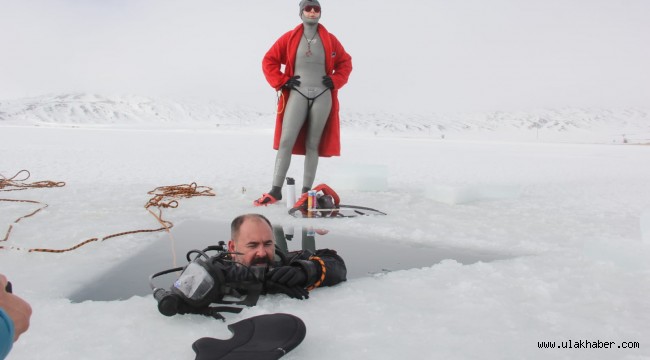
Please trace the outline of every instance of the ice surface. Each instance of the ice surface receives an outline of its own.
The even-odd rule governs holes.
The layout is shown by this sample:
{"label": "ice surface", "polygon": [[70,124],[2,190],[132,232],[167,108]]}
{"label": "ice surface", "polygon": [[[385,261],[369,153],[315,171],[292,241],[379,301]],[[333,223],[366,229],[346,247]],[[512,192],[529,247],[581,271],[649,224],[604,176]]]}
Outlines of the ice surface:
{"label": "ice surface", "polygon": [[640,219],[640,225],[641,235],[643,240],[646,244],[650,244],[650,210],[646,210],[641,214]]}
{"label": "ice surface", "polygon": [[614,244],[610,241],[598,240],[586,242],[584,246],[584,255],[591,259],[631,271],[638,272],[646,272],[650,271],[650,263],[648,260],[650,257],[650,244],[644,243],[640,243],[637,241],[622,241]]}
{"label": "ice surface", "polygon": [[520,188],[516,186],[498,185],[475,184],[473,185],[459,185],[455,186],[447,185],[430,185],[425,188],[425,196],[432,200],[451,205],[469,203],[479,201],[509,199],[514,199],[519,197],[521,192]]}
{"label": "ice surface", "polygon": [[[75,128],[22,126],[0,127],[0,175],[11,176],[24,167],[32,172],[32,180],[66,181],[65,187],[1,193],[0,197],[38,200],[50,205],[46,210],[21,221],[4,246],[65,248],[85,239],[129,230],[157,228],[161,225],[143,208],[153,187],[193,182],[213,187],[217,196],[181,200],[177,209],[165,209],[163,215],[180,228],[184,222],[202,220],[227,222],[244,212],[262,212],[276,224],[293,225],[296,244],[303,225],[311,224],[356,238],[378,239],[367,246],[366,256],[372,259],[387,238],[400,250],[426,248],[525,255],[495,261],[464,263],[460,257],[441,261],[432,256],[433,265],[356,278],[338,286],[314,290],[307,301],[296,301],[280,295],[262,297],[256,306],[237,314],[226,314],[226,323],[196,316],[165,317],[159,314],[152,295],[137,295],[118,301],[71,302],[68,296],[161,239],[167,239],[164,233],[130,235],[90,244],[62,255],[0,250],[0,271],[10,277],[16,293],[26,298],[35,309],[30,330],[14,346],[10,359],[113,359],[117,351],[123,359],[193,359],[191,343],[202,336],[229,337],[226,325],[258,314],[284,312],[298,316],[308,325],[307,339],[286,359],[383,359],[431,357],[450,359],[484,358],[573,359],[648,358],[650,353],[642,344],[650,330],[648,250],[640,244],[639,215],[648,207],[646,194],[650,194],[650,148],[642,146],[480,142],[419,141],[400,137],[376,138],[349,134],[348,153],[381,154],[387,147],[392,149],[380,159],[390,173],[391,186],[379,196],[375,193],[335,188],[347,203],[385,210],[389,215],[341,219],[297,219],[288,215],[284,204],[253,209],[251,202],[267,189],[275,153],[269,144],[273,131],[214,129],[99,128],[81,125]],[[641,342],[642,348],[590,351],[537,349],[537,341],[562,341],[568,338]],[[464,200],[479,200],[452,207],[422,196],[422,184],[457,184],[480,190]],[[29,204],[0,206],[0,218],[9,221],[32,210]],[[240,148],[247,143],[245,156],[219,156]],[[324,163],[320,170],[336,168],[345,157]],[[422,166],[423,159],[412,154],[430,154],[427,160],[437,166]],[[526,188],[525,196],[516,197],[514,188]],[[328,170],[316,176],[327,183]],[[214,229],[209,241],[218,238]],[[155,265],[166,269],[170,262]],[[498,192],[492,185],[505,186]]]}
{"label": "ice surface", "polygon": [[324,175],[329,179],[328,184],[335,190],[351,190],[371,192],[384,191],[388,190],[388,170],[387,166],[383,165],[364,163],[359,163],[355,164],[345,164],[338,166],[329,173]]}

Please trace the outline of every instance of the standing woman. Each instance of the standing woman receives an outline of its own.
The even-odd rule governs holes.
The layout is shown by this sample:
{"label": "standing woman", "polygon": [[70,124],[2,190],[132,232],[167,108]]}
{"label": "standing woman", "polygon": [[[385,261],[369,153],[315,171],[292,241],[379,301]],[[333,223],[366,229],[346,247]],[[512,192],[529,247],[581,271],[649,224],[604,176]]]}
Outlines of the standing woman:
{"label": "standing woman", "polygon": [[278,107],[274,138],[274,149],[278,150],[275,163],[272,189],[253,202],[255,206],[272,204],[282,199],[282,186],[289,168],[292,154],[305,155],[304,169],[302,189],[303,193],[312,188],[318,164],[319,156],[327,157],[340,155],[340,135],[338,89],[345,85],[352,70],[351,58],[335,36],[329,33],[319,22],[321,15],[320,3],[316,0],[302,0],[299,5],[302,24],[280,37],[265,55],[262,63],[264,75],[271,86],[277,91],[281,91]]}

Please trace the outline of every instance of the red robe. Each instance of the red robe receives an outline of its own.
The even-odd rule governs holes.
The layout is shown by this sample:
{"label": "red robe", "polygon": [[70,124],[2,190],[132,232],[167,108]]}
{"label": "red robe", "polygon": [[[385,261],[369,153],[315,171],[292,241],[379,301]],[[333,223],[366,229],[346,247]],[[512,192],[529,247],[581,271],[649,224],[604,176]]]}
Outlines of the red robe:
{"label": "red robe", "polygon": [[[331,90],[332,106],[330,114],[322,135],[319,147],[319,156],[325,157],[340,156],[340,131],[338,89],[345,85],[352,70],[351,56],[346,52],[336,37],[328,32],[323,25],[318,24],[318,32],[324,48],[326,73],[332,78],[335,88]],[[281,135],[284,109],[290,90],[281,87],[294,75],[294,69],[297,49],[303,33],[303,25],[301,24],[294,29],[282,35],[267,52],[263,59],[262,66],[264,74],[269,84],[278,91],[282,91],[282,96],[279,101],[276,122],[273,148],[278,150]],[[303,125],[295,144],[292,153],[301,155],[305,155],[306,126]],[[280,68],[285,64],[284,73]]]}

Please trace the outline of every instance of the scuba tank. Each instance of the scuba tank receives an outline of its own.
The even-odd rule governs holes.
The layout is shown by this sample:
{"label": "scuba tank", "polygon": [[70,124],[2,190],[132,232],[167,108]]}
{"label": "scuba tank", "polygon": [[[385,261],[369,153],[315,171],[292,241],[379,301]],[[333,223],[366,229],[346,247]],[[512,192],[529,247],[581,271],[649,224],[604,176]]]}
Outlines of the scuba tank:
{"label": "scuba tank", "polygon": [[[260,294],[262,293],[265,275],[268,270],[266,266],[246,266],[232,261],[223,241],[219,241],[219,245],[208,247],[202,250],[192,250],[187,253],[186,257],[189,263],[184,267],[179,267],[158,272],[150,276],[150,286],[157,301],[159,311],[166,316],[190,313],[212,316],[219,319],[224,319],[218,312],[240,312],[242,308],[230,306],[212,307],[211,303],[252,306],[256,304]],[[168,290],[154,286],[153,279],[161,275],[181,271],[179,277]],[[211,256],[206,255],[208,251],[217,251],[217,255]],[[191,258],[192,254],[196,254],[195,258]]]}

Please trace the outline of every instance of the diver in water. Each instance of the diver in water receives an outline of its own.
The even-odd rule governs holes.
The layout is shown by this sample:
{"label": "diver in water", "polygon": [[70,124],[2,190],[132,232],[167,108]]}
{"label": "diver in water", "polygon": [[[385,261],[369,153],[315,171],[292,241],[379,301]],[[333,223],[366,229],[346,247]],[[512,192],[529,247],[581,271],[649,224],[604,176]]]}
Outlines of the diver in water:
{"label": "diver in water", "polygon": [[[345,263],[336,251],[328,249],[295,251],[287,252],[280,249],[276,252],[276,242],[272,225],[268,219],[260,214],[246,214],[236,217],[231,223],[231,237],[225,250],[225,241],[215,246],[210,246],[203,250],[191,250],[187,255],[188,265],[161,271],[150,276],[150,284],[160,312],[167,316],[189,313],[208,315],[221,318],[220,311],[238,312],[242,309],[222,306],[214,307],[210,304],[232,304],[252,306],[256,304],[259,295],[281,293],[297,299],[309,299],[309,291],[322,286],[332,286],[346,281],[347,271]],[[169,290],[157,287],[153,283],[154,278],[177,271],[182,272]],[[206,251],[217,250],[217,256],[207,256]],[[197,255],[191,260],[192,253]]]}
{"label": "diver in water", "polygon": [[331,286],[346,281],[347,270],[344,261],[334,250],[326,249],[317,250],[313,253],[308,250],[291,252],[279,259],[276,256],[276,243],[271,222],[261,214],[246,214],[236,217],[231,224],[231,239],[228,243],[228,251],[232,253],[232,260],[245,266],[265,266],[271,269],[266,275],[267,287],[272,292],[279,292],[284,293],[294,298],[308,298],[308,291],[321,286]]}
{"label": "diver in water", "polygon": [[291,160],[292,154],[305,155],[302,193],[307,192],[313,185],[320,156],[327,157],[340,155],[340,138],[338,90],[347,83],[352,67],[351,57],[345,50],[336,37],[327,31],[319,21],[321,17],[321,6],[317,0],[302,0],[299,4],[301,18],[303,23],[281,36],[267,52],[262,62],[264,75],[271,86],[281,93],[278,106],[274,138],[274,149],[278,150],[275,162],[272,189],[253,202],[255,206],[272,204],[282,199],[282,188]]}
{"label": "diver in water", "polygon": [[[296,299],[307,299],[311,290],[318,287],[335,285],[346,280],[347,271],[343,259],[332,249],[294,251],[287,253],[279,248],[277,252],[274,232],[270,221],[261,214],[246,214],[236,217],[231,223],[231,236],[226,249],[223,240],[218,245],[206,247],[203,251],[193,249],[187,254],[188,266],[165,270],[150,276],[150,284],[160,312],[166,316],[181,314],[199,314],[226,321],[221,312],[239,313],[243,309],[232,305],[254,306],[261,294],[285,294]],[[227,326],[233,333],[232,339],[224,340],[204,337],[191,344],[197,355],[196,359],[231,358],[230,354],[237,358],[256,359],[278,359],[296,346],[304,339],[306,331],[305,324],[296,316],[279,313],[250,318]],[[155,287],[152,281],[156,277],[180,270],[181,274],[169,290]],[[206,252],[217,249],[218,255],[209,257]],[[191,259],[192,254],[198,255]]]}

